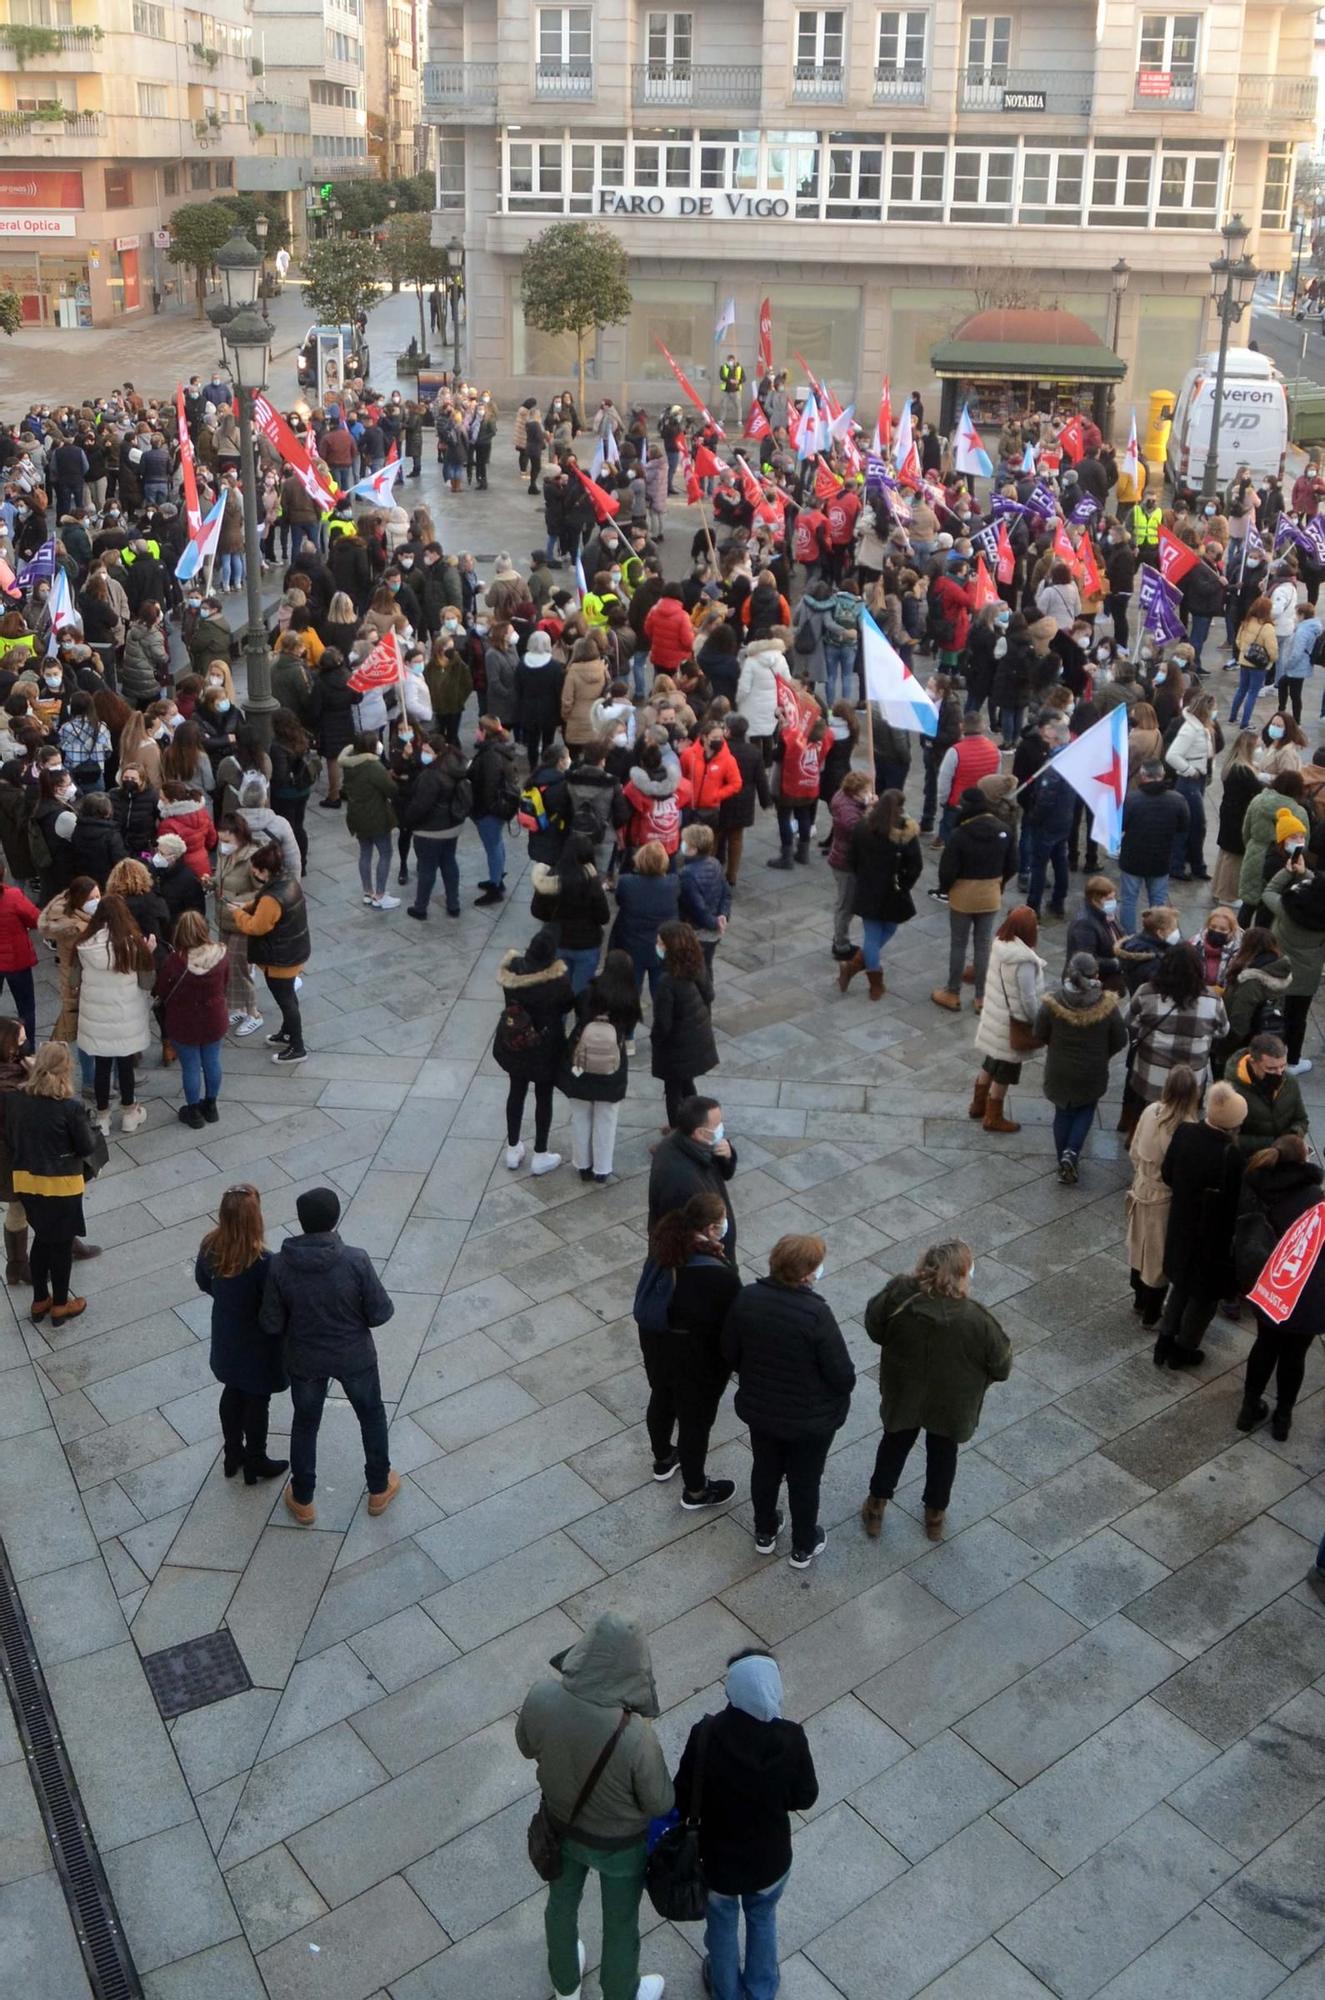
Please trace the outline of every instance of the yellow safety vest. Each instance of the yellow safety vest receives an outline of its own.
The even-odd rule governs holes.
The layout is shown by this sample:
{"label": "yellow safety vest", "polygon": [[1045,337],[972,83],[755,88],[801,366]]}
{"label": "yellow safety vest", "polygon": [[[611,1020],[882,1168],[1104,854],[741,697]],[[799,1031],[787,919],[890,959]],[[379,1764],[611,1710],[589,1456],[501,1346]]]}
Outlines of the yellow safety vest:
{"label": "yellow safety vest", "polygon": [[1131,510],[1131,522],[1133,534],[1138,547],[1155,546],[1158,541],[1158,534],[1162,519],[1162,510],[1157,506],[1153,512],[1148,512],[1139,501]]}
{"label": "yellow safety vest", "polygon": [[745,379],[743,365],[738,362],[732,363],[724,363],[720,367],[720,385],[725,390],[739,390],[743,385]]}

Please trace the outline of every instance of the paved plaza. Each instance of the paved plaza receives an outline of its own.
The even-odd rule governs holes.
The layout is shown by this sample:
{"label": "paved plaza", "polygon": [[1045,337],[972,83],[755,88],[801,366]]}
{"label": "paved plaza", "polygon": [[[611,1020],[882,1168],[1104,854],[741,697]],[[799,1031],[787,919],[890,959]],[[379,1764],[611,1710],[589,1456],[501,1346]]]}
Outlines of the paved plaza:
{"label": "paved plaza", "polygon": [[[462,838],[463,918],[418,925],[361,908],[353,846],[339,817],[313,810],[306,1065],[277,1074],[259,1042],[227,1043],[220,1124],[195,1133],[176,1122],[177,1071],[146,1070],[147,1128],[121,1140],[90,1196],[86,1316],[39,1332],[0,1303],[0,1523],[90,1820],[148,2000],[546,2000],[541,1890],[524,1857],[533,1773],[514,1748],[512,1717],[530,1681],[603,1609],[627,1611],[648,1628],[672,1762],[740,1646],[770,1645],[819,1766],[820,1802],[799,1824],[781,1919],[784,2000],[1149,2000],[1325,1997],[1325,1612],[1303,1581],[1325,1523],[1325,1367],[1317,1349],[1289,1441],[1234,1431],[1247,1331],[1218,1319],[1199,1372],[1159,1373],[1129,1302],[1115,1090],[1089,1143],[1079,1189],[1058,1186],[1036,1066],[1013,1101],[1022,1132],[995,1139],[967,1119],[974,1016],[941,1014],[927,999],[946,962],[947,914],[926,898],[887,954],[888,998],[836,991],[826,863],[770,875],[768,822],[754,834],[717,970],[715,1090],[740,1159],[733,1195],[747,1277],[785,1231],[824,1234],[827,1296],[861,1376],[824,1480],[825,1555],[804,1575],[753,1551],[745,1434],[724,1400],[710,1468],[737,1481],[737,1503],[714,1518],[681,1512],[675,1487],[652,1483],[631,1296],[643,1252],[646,1175],[663,1108],[640,1039],[610,1187],[504,1168],[503,1079],[491,1060],[498,958],[532,930],[522,856],[498,911],[472,908],[482,850]],[[377,1338],[402,1491],[386,1516],[368,1519],[353,1415],[333,1398],[322,1429],[316,1529],[294,1527],[272,1486],[224,1480],[195,1251],[225,1187],[242,1178],[260,1189],[273,1243],[292,1227],[299,1192],[329,1182],[342,1194],[344,1237],[372,1253],[397,1309]],[[961,1462],[944,1545],[924,1539],[916,1466],[873,1544],[857,1522],[878,1432],[875,1354],[861,1327],[866,1300],[931,1241],[959,1231],[976,1251],[975,1294],[1003,1320],[1017,1355]],[[24,2000],[80,2000],[88,1991],[8,1713],[0,1709],[0,1965]],[[224,1626],[234,1634],[252,1689],[165,1723],[139,1657]],[[527,554],[536,519],[499,447],[499,491],[442,519],[445,545]],[[656,1924],[647,1908],[643,1968],[667,1974],[669,2000],[700,2000],[700,1929]],[[1320,1022],[1312,1021],[1307,1103],[1325,1118]],[[273,1401],[273,1449],[284,1454],[289,1402]],[[599,1919],[587,1900],[583,1934],[595,1966]],[[1063,931],[1048,928],[1044,953],[1058,973]],[[570,1156],[564,1099],[552,1143]]]}

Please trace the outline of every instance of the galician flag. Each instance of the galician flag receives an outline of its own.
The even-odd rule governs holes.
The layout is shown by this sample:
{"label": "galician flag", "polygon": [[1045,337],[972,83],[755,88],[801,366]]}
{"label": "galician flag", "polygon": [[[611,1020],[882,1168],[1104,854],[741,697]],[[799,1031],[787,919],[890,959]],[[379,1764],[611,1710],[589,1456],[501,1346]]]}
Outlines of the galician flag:
{"label": "galician flag", "polygon": [[819,421],[818,409],[812,389],[807,396],[801,415],[797,447],[797,456],[801,461],[816,458],[819,448],[818,441]]}
{"label": "galician flag", "polygon": [[375,506],[386,509],[394,507],[393,487],[403,471],[403,462],[393,449],[393,453],[380,470],[357,482],[353,489],[354,496],[367,500]]}
{"label": "galician flag", "polygon": [[600,479],[605,466],[619,466],[620,458],[613,426],[607,423],[598,439],[591,462],[590,476],[595,482]]}
{"label": "galician flag", "polygon": [[217,500],[194,534],[190,537],[177,562],[175,573],[177,580],[183,582],[193,577],[215,551],[218,543],[226,503],[224,492]]}
{"label": "galician flag", "polygon": [[68,577],[63,567],[57,567],[52,582],[48,603],[50,627],[47,649],[48,657],[57,651],[59,634],[68,628],[81,632],[81,623],[76,612]]}
{"label": "galician flag", "polygon": [[1140,465],[1136,413],[1133,408],[1131,417],[1128,441],[1121,463],[1121,469],[1134,483],[1139,477],[1139,469]]}
{"label": "galician flag", "polygon": [[736,321],[736,311],[734,297],[729,297],[721,309],[715,329],[714,339],[716,343],[720,341],[727,329],[735,325]]}
{"label": "galician flag", "polygon": [[953,442],[955,469],[960,475],[993,477],[993,464],[984,448],[978,431],[971,420],[968,405],[964,404]]}
{"label": "galician flag", "polygon": [[1027,443],[1023,456],[1021,470],[1023,475],[1034,476],[1036,472],[1036,452],[1033,444]]}
{"label": "galician flag", "polygon": [[887,639],[868,611],[861,612],[861,625],[866,698],[878,706],[885,720],[895,727],[928,736],[936,736],[938,727],[938,711],[928,694]]}
{"label": "galician flag", "polygon": [[1111,856],[1118,854],[1122,833],[1123,803],[1127,784],[1128,760],[1126,704],[1121,703],[1053,757],[1043,768],[1053,770],[1082,798],[1091,813],[1093,836]]}

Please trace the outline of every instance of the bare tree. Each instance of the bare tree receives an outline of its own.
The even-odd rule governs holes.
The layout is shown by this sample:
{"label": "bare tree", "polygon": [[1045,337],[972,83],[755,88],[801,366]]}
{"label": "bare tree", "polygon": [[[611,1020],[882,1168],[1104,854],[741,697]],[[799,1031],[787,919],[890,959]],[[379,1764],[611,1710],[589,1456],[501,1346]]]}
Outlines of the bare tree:
{"label": "bare tree", "polygon": [[954,279],[959,289],[970,294],[972,302],[970,308],[962,311],[959,318],[968,317],[970,313],[996,309],[1057,309],[1058,298],[1047,298],[1034,289],[1029,281],[1022,281],[1015,272],[987,267],[967,267],[954,273]]}

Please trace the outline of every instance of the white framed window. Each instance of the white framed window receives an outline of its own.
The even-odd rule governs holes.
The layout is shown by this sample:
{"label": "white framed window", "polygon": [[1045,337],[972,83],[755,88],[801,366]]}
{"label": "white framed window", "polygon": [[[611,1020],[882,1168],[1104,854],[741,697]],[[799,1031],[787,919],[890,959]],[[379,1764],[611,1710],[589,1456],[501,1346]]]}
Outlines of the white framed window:
{"label": "white framed window", "polygon": [[157,39],[164,39],[166,31],[164,5],[155,4],[155,0],[133,0],[132,17],[134,34]]}
{"label": "white framed window", "polygon": [[805,74],[841,76],[844,57],[846,16],[844,9],[799,9],[796,16],[796,70],[798,76]]}
{"label": "white framed window", "polygon": [[944,206],[948,153],[945,147],[893,147],[889,165],[888,215],[891,220],[924,220],[941,217]]}
{"label": "white framed window", "polygon": [[510,141],[507,172],[508,204],[511,210],[525,212],[560,212],[563,207],[563,169],[561,141],[543,142]]}
{"label": "white framed window", "polygon": [[1214,226],[1217,216],[1222,149],[1191,151],[1165,149],[1160,156],[1156,207],[1154,220],[1157,227],[1207,229]]}
{"label": "white framed window", "polygon": [[661,75],[689,77],[693,51],[693,17],[692,13],[652,12],[647,15],[646,32],[647,58],[650,71]]}
{"label": "white framed window", "polygon": [[1268,145],[1264,181],[1260,221],[1263,228],[1279,229],[1288,226],[1292,186],[1294,149],[1291,142],[1273,142]]}
{"label": "white framed window", "polygon": [[163,118],[168,114],[168,89],[163,85],[138,81],[137,86],[137,102],[139,115],[144,117]]}
{"label": "white framed window", "polygon": [[1024,153],[1018,219],[1022,223],[1079,223],[1084,193],[1086,158],[1083,150],[1054,151],[1037,149]]}
{"label": "white framed window", "polygon": [[1088,225],[1105,227],[1146,227],[1149,221],[1154,155],[1149,152],[1125,152],[1101,151],[1093,156]]}
{"label": "white framed window", "polygon": [[538,11],[538,62],[540,71],[586,70],[592,63],[592,9],[585,7],[540,7]]}
{"label": "white framed window", "polygon": [[1011,17],[1006,15],[973,15],[967,21],[966,60],[969,81],[1005,82],[1011,51]]}
{"label": "white framed window", "polygon": [[634,142],[630,184],[633,188],[658,190],[665,189],[689,190],[692,183],[692,146],[688,143],[639,143]]}
{"label": "white framed window", "polygon": [[830,147],[828,153],[828,177],[825,214],[834,220],[881,220],[883,185],[883,147],[875,147],[844,148]]}
{"label": "white framed window", "polygon": [[72,0],[11,0],[9,20],[16,25],[59,27],[73,25]]}
{"label": "white framed window", "polygon": [[1139,66],[1142,70],[1169,74],[1175,82],[1191,82],[1196,74],[1199,42],[1200,14],[1194,12],[1182,14],[1142,14],[1140,28]]}
{"label": "white framed window", "polygon": [[600,187],[620,189],[626,186],[626,145],[619,142],[576,142],[571,145],[570,195],[569,206],[571,212],[588,213],[593,211],[595,189]]}
{"label": "white framed window", "polygon": [[929,27],[928,9],[882,11],[878,16],[876,73],[881,81],[885,76],[907,79],[924,70],[927,62]]}
{"label": "white framed window", "polygon": [[976,149],[958,147],[954,153],[951,213],[952,220],[977,220],[989,222],[1011,221],[1016,154],[1014,149]]}
{"label": "white framed window", "polygon": [[69,115],[77,112],[77,86],[74,79],[48,78],[43,77],[35,81],[20,73],[16,81],[15,94],[15,108],[20,112],[34,113],[41,107],[58,103]]}

